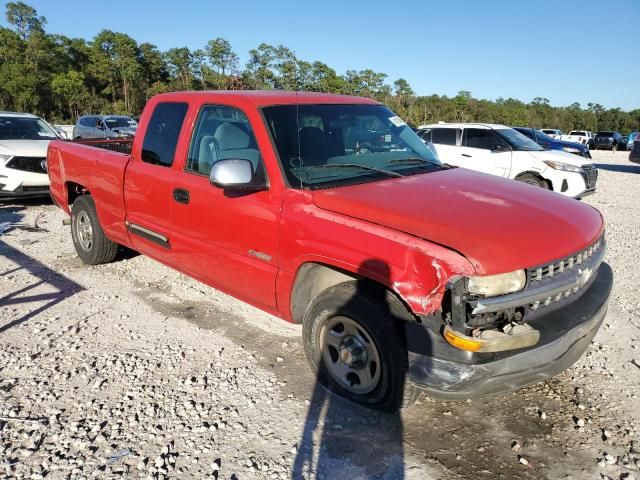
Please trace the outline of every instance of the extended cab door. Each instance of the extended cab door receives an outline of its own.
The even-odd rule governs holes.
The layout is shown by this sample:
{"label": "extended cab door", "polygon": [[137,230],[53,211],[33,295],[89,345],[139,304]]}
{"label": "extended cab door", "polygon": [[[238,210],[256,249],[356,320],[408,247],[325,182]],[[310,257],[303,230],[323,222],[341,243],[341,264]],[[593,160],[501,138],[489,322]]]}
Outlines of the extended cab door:
{"label": "extended cab door", "polygon": [[266,182],[266,172],[261,151],[270,145],[258,145],[254,133],[257,128],[265,129],[256,116],[253,126],[242,109],[221,105],[203,105],[200,109],[192,135],[183,171],[175,172],[172,189],[174,195],[172,201],[173,253],[182,270],[206,283],[262,308],[276,312],[275,283],[278,264],[277,250],[280,212],[283,194],[274,192],[273,188],[257,191],[226,190],[212,185],[209,176],[212,164],[222,159],[246,159],[252,163],[255,179]]}
{"label": "extended cab door", "polygon": [[464,128],[462,136],[462,146],[460,151],[461,157],[461,166],[478,171],[494,175],[505,177],[509,177],[511,166],[511,160],[512,152],[508,145],[490,129],[484,128]]}
{"label": "extended cab door", "polygon": [[130,163],[125,174],[124,195],[127,214],[126,225],[130,238],[135,249],[166,263],[172,264],[171,209],[173,205],[172,186],[174,171],[172,166],[185,115],[188,109],[188,103],[161,102],[156,104],[144,131],[143,142],[135,142]]}

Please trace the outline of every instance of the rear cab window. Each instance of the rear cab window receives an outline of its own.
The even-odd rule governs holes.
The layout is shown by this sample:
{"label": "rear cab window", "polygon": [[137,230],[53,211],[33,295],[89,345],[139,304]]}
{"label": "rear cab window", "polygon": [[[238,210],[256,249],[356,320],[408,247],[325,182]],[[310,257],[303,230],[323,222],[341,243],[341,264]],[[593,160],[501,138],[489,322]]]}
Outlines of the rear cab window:
{"label": "rear cab window", "polygon": [[141,158],[143,162],[168,167],[172,165],[178,140],[185,116],[188,109],[188,104],[180,102],[163,102],[156,105],[147,126],[143,143]]}

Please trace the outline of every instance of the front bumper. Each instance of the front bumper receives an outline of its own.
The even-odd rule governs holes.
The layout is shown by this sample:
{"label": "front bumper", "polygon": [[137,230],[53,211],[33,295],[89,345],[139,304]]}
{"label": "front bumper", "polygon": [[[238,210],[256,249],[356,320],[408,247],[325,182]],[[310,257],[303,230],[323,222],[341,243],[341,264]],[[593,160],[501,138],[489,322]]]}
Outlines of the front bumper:
{"label": "front bumper", "polygon": [[462,400],[511,391],[525,386],[543,381],[562,372],[576,362],[584,352],[595,335],[605,316],[613,280],[613,273],[608,264],[602,263],[594,280],[581,296],[571,303],[536,318],[532,326],[541,331],[541,340],[539,345],[525,349],[487,354],[481,354],[462,351],[446,343],[440,332],[427,322],[406,324],[406,335],[409,353],[409,378],[416,385],[427,391],[432,397],[447,400]]}
{"label": "front bumper", "polygon": [[49,186],[50,182],[47,174],[41,173],[31,172],[4,167],[0,167],[0,197],[18,197],[41,196],[45,196],[49,194]]}

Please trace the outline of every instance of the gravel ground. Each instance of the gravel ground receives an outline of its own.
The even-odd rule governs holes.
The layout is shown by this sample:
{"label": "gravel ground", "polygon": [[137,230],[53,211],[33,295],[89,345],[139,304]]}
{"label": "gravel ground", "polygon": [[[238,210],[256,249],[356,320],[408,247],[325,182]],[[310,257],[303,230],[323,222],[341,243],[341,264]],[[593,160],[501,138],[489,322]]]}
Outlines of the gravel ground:
{"label": "gravel ground", "polygon": [[637,296],[640,275],[636,262],[640,251],[640,167],[629,163],[625,153],[594,152],[594,162],[601,168],[598,192],[584,201],[603,211],[608,225],[608,260],[617,276],[606,322],[583,358],[574,367],[548,382],[506,395],[470,402],[439,402],[425,397],[401,415],[386,415],[364,410],[325,393],[308,371],[299,340],[300,330],[190,279],[146,257],[124,253],[116,263],[97,267],[84,267],[76,257],[62,213],[48,202],[1,202],[0,222],[14,222],[14,227],[0,236],[0,478],[218,478],[222,479],[349,478],[421,479],[436,478],[599,478],[625,479],[640,478],[640,399],[640,300]]}

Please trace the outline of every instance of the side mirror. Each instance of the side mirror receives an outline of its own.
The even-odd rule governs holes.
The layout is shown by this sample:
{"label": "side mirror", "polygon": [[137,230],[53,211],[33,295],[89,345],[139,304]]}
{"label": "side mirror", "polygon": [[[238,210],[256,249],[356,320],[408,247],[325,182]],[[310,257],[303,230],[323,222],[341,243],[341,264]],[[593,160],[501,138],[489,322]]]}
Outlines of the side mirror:
{"label": "side mirror", "polygon": [[105,126],[102,122],[98,122],[96,125],[96,129],[97,128],[101,130],[105,130]]}
{"label": "side mirror", "polygon": [[495,144],[492,149],[492,151],[498,153],[505,152],[509,150],[504,144]]}
{"label": "side mirror", "polygon": [[253,181],[254,175],[252,163],[248,160],[244,159],[224,159],[216,162],[212,165],[209,177],[211,183],[219,188],[256,191],[265,189],[266,185],[262,183],[257,183]]}

